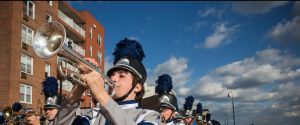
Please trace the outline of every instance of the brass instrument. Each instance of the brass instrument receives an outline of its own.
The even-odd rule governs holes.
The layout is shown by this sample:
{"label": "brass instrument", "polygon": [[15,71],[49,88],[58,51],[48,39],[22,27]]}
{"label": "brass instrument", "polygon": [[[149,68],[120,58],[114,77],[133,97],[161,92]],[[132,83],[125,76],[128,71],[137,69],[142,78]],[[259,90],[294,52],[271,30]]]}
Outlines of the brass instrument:
{"label": "brass instrument", "polygon": [[13,110],[9,107],[7,107],[3,109],[3,114],[5,121],[9,120],[12,116]]}
{"label": "brass instrument", "polygon": [[[14,112],[11,107],[7,106],[9,107],[4,108],[3,110],[3,114],[5,121],[5,122],[9,122],[15,125],[25,124],[23,123],[27,122],[25,120],[25,118],[33,115],[39,116],[43,116],[41,115],[37,115],[33,112]],[[40,121],[41,125],[43,125],[45,123],[45,119],[42,119],[41,117]]]}
{"label": "brass instrument", "polygon": [[195,119],[196,124],[199,125],[203,125],[202,117],[201,114],[196,114]]}
{"label": "brass instrument", "polygon": [[103,73],[99,71],[97,67],[85,60],[83,56],[74,51],[64,43],[66,38],[66,32],[64,27],[61,23],[54,21],[53,22],[49,22],[42,25],[37,31],[34,37],[33,44],[33,49],[37,56],[44,59],[49,58],[55,55],[56,53],[59,57],[58,62],[58,71],[60,75],[63,79],[67,79],[75,83],[80,84],[86,87],[86,81],[85,81],[81,78],[81,74],[76,72],[67,70],[63,71],[64,67],[63,66],[63,62],[66,62],[70,64],[75,67],[84,66],[83,69],[87,70],[88,71],[96,71],[103,77],[105,81],[105,85],[107,85],[111,89],[110,96],[113,96],[115,91],[115,83],[108,77]]}

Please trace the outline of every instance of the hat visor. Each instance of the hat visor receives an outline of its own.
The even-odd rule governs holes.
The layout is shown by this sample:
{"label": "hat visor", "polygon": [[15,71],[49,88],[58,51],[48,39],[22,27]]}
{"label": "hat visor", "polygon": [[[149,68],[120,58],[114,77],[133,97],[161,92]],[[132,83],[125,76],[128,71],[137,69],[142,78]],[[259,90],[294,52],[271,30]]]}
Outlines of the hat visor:
{"label": "hat visor", "polygon": [[124,69],[129,71],[136,75],[141,79],[142,79],[142,78],[141,74],[137,72],[134,68],[128,65],[123,65],[122,64],[114,66],[107,71],[107,76],[110,76],[114,70],[115,71],[117,69]]}
{"label": "hat visor", "polygon": [[183,117],[188,118],[193,118],[193,116],[191,115],[186,115]]}
{"label": "hat visor", "polygon": [[160,107],[168,107],[172,109],[172,110],[176,110],[176,108],[170,104],[166,103],[161,103]]}
{"label": "hat visor", "polygon": [[50,109],[59,108],[61,106],[57,105],[46,105],[45,104],[44,109]]}

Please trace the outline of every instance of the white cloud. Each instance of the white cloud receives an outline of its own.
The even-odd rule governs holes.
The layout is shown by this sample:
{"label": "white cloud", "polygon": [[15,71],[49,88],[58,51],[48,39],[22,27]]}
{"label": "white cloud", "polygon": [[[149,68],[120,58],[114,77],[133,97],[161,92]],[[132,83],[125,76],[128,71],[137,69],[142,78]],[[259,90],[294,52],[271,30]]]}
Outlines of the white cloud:
{"label": "white cloud", "polygon": [[284,53],[279,50],[273,49],[266,49],[266,50],[259,52],[257,52],[255,56],[250,58],[245,58],[244,60],[235,62],[218,68],[216,69],[215,74],[222,76],[222,80],[224,81],[224,86],[231,88],[248,87],[255,87],[270,83],[270,82],[279,81],[286,79],[288,77],[292,76],[297,70],[294,71],[289,68],[296,66],[299,66],[300,62],[299,58],[295,58],[292,56],[288,54]]}
{"label": "white cloud", "polygon": [[219,19],[222,18],[222,17],[225,12],[225,10],[223,9],[216,9],[212,7],[213,8],[207,8],[204,10],[198,10],[198,12],[197,12],[201,17],[214,16],[218,17]]}
{"label": "white cloud", "polygon": [[260,60],[261,62],[266,63],[270,62],[275,63],[281,62],[283,58],[281,55],[281,51],[277,49],[267,49],[267,50],[256,52],[256,57],[257,59],[255,60]]}
{"label": "white cloud", "polygon": [[180,94],[182,96],[188,96],[188,94],[190,90],[190,88],[183,87],[179,87],[177,90],[179,95]]}
{"label": "white cloud", "polygon": [[240,2],[233,2],[233,4],[232,6],[235,11],[241,14],[246,14],[244,15],[251,14],[264,14],[269,12],[273,9],[277,7],[278,7],[288,4],[286,3],[290,3],[287,1],[250,1],[244,2],[246,1],[242,1]]}
{"label": "white cloud", "polygon": [[190,76],[191,75],[191,71],[188,71],[188,61],[186,58],[182,57],[177,58],[173,56],[172,56],[165,62],[156,66],[153,71],[156,78],[157,80],[157,77],[163,74],[169,74],[172,78],[173,83],[174,87],[176,87],[180,85],[184,85],[187,81],[187,80]]}
{"label": "white cloud", "polygon": [[191,89],[185,95],[193,95],[196,99],[200,99],[201,103],[205,105],[204,108],[208,108],[213,113],[212,118],[219,120],[223,119],[225,113],[230,116],[232,112],[231,99],[227,98],[228,93],[230,90],[233,94],[236,111],[235,109],[236,116],[245,116],[243,117],[236,117],[236,121],[239,121],[239,124],[244,125],[251,123],[253,120],[256,123],[268,123],[265,121],[276,121],[276,124],[285,124],[284,120],[293,121],[293,122],[286,123],[294,125],[295,121],[299,121],[300,113],[299,115],[300,107],[300,83],[300,70],[299,68],[300,64],[299,57],[294,56],[281,50],[269,48],[261,51],[256,52],[254,56],[219,67],[210,73],[202,77],[197,81],[195,86],[190,86]]}
{"label": "white cloud", "polygon": [[[200,97],[209,99],[210,98],[218,99],[223,98],[229,90],[235,90],[236,96],[246,101],[253,101],[262,100],[274,98],[281,93],[267,91],[261,88],[271,85],[277,86],[280,91],[280,85],[285,83],[294,79],[300,79],[300,69],[296,69],[300,64],[299,58],[295,58],[294,56],[290,55],[279,50],[270,48],[256,53],[256,55],[252,57],[244,59],[240,61],[234,62],[218,68],[214,71],[200,79],[190,92]],[[285,64],[288,62],[295,62],[292,64]],[[290,94],[291,90],[288,90],[287,93]],[[282,95],[286,92],[281,92]],[[292,83],[293,87],[296,86]],[[275,52],[272,55],[271,52]],[[268,59],[272,57],[274,59]],[[292,87],[289,88],[292,89]]]}
{"label": "white cloud", "polygon": [[218,47],[219,46],[222,44],[223,44],[231,40],[231,38],[232,34],[236,31],[239,26],[240,25],[236,25],[231,27],[227,27],[226,24],[227,23],[218,23],[220,24],[215,24],[215,29],[213,34],[207,37],[204,43],[204,47],[209,49]]}
{"label": "white cloud", "polygon": [[154,74],[151,74],[147,79],[148,86],[149,85],[157,85],[153,82],[157,80],[158,76],[162,75],[163,74],[169,74],[172,78],[173,88],[176,93],[177,94],[179,107],[182,108],[182,104],[184,103],[184,98],[181,97],[184,96],[188,96],[187,94],[189,93],[190,89],[191,88],[183,86],[187,83],[187,82],[192,72],[188,68],[188,61],[186,58],[182,57],[177,57],[171,56],[169,59],[162,63],[157,65],[153,70],[150,71]]}
{"label": "white cloud", "polygon": [[205,21],[200,21],[195,23],[191,26],[189,27],[188,27],[185,28],[185,32],[186,31],[194,30],[192,31],[197,32],[200,28],[201,27],[207,25],[207,22]]}
{"label": "white cloud", "polygon": [[210,36],[207,38],[206,38],[204,46],[206,47],[204,48],[214,48],[218,47],[221,43],[226,37],[225,34],[218,33],[214,33],[214,34]]}
{"label": "white cloud", "polygon": [[247,89],[237,89],[233,92],[237,95],[233,95],[236,97],[240,98],[245,102],[255,102],[264,101],[266,100],[276,98],[274,97],[278,96],[278,93],[274,92],[266,92],[262,90],[261,90],[258,88],[251,88]]}
{"label": "white cloud", "polygon": [[203,10],[198,10],[198,14],[202,17],[204,17],[214,13],[216,13],[216,9],[214,8],[207,8],[206,10],[202,11]]}
{"label": "white cloud", "polygon": [[291,67],[298,66],[300,62],[300,58],[295,58],[291,55],[285,52],[281,51],[277,49],[267,49],[263,51],[261,51],[256,53],[255,60],[259,60],[261,64],[270,63],[272,65],[276,64],[276,67],[283,69]]}
{"label": "white cloud", "polygon": [[[282,78],[281,70],[269,64],[264,64],[260,65],[253,65],[253,68],[251,69],[246,69],[249,70],[245,72],[239,76],[237,77],[240,77],[236,79],[232,85],[235,84],[237,84],[236,82],[241,82],[238,84],[242,85],[245,85],[242,87],[256,87],[257,85],[261,85],[266,84],[275,80],[282,79],[281,76]],[[252,83],[252,85],[248,85]],[[256,82],[256,84],[254,83],[252,82]],[[232,87],[234,86],[230,86]],[[238,85],[237,87],[239,87]]]}
{"label": "white cloud", "polygon": [[[300,83],[299,85],[300,79],[300,58],[277,49],[269,48],[264,50],[256,52],[254,56],[237,61],[220,67],[208,74],[202,77],[191,86],[190,84],[186,84],[192,72],[188,69],[188,59],[181,57],[171,57],[166,61],[161,64],[157,65],[153,71],[155,77],[156,78],[150,81],[155,81],[158,75],[166,73],[171,75],[173,79],[173,85],[177,94],[179,107],[182,108],[185,99],[184,98],[190,95],[195,96],[194,107],[200,101],[205,109],[207,107],[212,114],[212,118],[220,121],[221,123],[225,113],[230,117],[232,110],[230,98],[227,97],[228,92],[231,91],[235,100],[236,116],[246,116],[244,117],[236,117],[236,121],[239,121],[239,124],[244,125],[248,124],[254,120],[261,123],[266,123],[265,121],[275,120],[277,124],[284,123],[282,119],[288,119],[292,121],[298,121],[300,108]],[[275,116],[272,114],[278,114]]]}
{"label": "white cloud", "polygon": [[285,111],[284,116],[291,117],[299,117],[300,115],[300,111],[289,111],[291,112],[286,112]]}
{"label": "white cloud", "polygon": [[218,98],[222,98],[224,97],[224,93],[226,96],[226,93],[223,92],[225,92],[225,88],[222,86],[223,85],[217,82],[202,82],[206,80],[204,80],[199,82],[201,82],[197,88],[197,89],[201,88],[201,91],[197,91],[196,89],[192,89],[196,92],[194,93],[198,95],[196,96],[212,96]]}
{"label": "white cloud", "polygon": [[286,43],[300,43],[300,16],[296,16],[298,17],[294,17],[293,20],[285,22],[280,22],[275,26],[272,29],[269,34],[269,35],[273,40]]}

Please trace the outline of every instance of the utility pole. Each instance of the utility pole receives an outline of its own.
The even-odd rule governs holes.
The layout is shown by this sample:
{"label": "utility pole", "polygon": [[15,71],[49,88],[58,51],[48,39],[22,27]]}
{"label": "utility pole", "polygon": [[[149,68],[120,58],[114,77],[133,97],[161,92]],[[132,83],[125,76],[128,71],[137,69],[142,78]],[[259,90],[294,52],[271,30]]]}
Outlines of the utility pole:
{"label": "utility pole", "polygon": [[235,114],[234,107],[233,94],[234,93],[230,92],[228,93],[228,98],[230,98],[230,97],[229,93],[231,93],[232,94],[231,99],[232,104],[233,116],[234,125],[235,125]]}

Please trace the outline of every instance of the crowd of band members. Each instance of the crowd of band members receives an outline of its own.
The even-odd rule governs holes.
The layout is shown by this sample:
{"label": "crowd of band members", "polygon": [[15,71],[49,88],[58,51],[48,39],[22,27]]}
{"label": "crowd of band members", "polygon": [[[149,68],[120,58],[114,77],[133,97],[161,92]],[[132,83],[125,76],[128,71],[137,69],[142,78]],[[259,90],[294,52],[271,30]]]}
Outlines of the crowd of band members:
{"label": "crowd of band members", "polygon": [[[87,71],[83,68],[79,66],[81,73],[81,78],[86,81],[86,86],[75,84],[68,96],[63,98],[58,94],[56,92],[45,95],[45,100],[44,111],[47,122],[41,123],[40,116],[33,115],[25,117],[24,124],[37,125],[43,124],[52,125],[133,125],[192,125],[197,116],[194,117],[191,109],[180,112],[178,109],[177,98],[175,94],[171,93],[172,87],[172,79],[170,75],[166,74],[161,75],[156,82],[158,85],[163,84],[170,87],[161,87],[155,90],[158,96],[159,110],[157,111],[154,110],[141,108],[141,102],[145,91],[144,84],[147,78],[147,73],[143,63],[142,62],[145,56],[141,44],[136,40],[132,40],[125,38],[116,44],[115,50],[113,54],[115,58],[114,59],[113,66],[108,70],[106,74],[115,84],[115,88],[110,88],[108,91],[104,89],[105,81],[106,81],[97,71]],[[98,112],[89,114],[90,113],[83,114],[84,109],[80,110],[80,104],[81,96],[85,90],[88,89],[92,92],[93,97],[101,107],[92,112]],[[53,85],[54,77],[48,77],[44,82],[44,92],[47,91],[46,84],[51,84],[50,87],[58,87]],[[90,58],[85,58],[91,63],[98,66],[97,62]],[[11,121],[7,121],[1,124],[11,124]],[[114,91],[114,96],[110,95],[112,91]],[[52,83],[46,83],[52,80]],[[161,81],[164,83],[159,83]]]}

